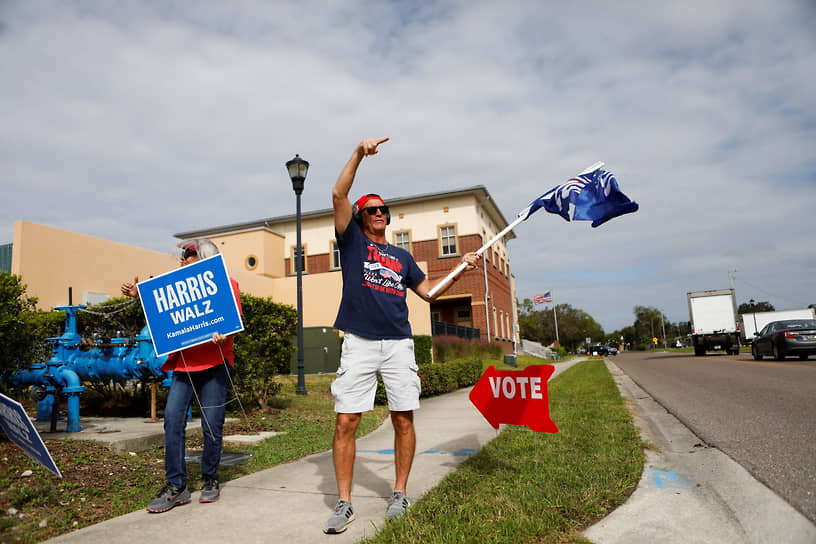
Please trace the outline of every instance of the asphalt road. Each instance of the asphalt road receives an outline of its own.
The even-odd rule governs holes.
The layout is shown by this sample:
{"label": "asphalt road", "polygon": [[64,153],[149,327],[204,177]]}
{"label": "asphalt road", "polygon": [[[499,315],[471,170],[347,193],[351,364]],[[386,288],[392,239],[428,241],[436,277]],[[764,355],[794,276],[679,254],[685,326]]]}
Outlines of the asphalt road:
{"label": "asphalt road", "polygon": [[612,358],[615,364],[658,402],[708,444],[721,450],[812,521],[816,523],[816,357],[805,361],[790,359],[783,361],[754,361],[747,352],[736,356],[714,353],[699,358],[689,353],[656,352],[626,352]]}

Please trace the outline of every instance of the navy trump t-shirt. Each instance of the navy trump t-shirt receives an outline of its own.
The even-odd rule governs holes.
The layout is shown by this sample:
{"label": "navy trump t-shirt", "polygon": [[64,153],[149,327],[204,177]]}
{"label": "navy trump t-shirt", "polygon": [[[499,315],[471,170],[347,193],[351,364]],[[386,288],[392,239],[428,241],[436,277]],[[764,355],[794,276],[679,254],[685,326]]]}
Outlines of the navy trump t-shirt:
{"label": "navy trump t-shirt", "polygon": [[419,284],[425,277],[410,253],[403,249],[389,244],[378,244],[367,238],[357,223],[351,219],[342,237],[337,236],[343,280],[343,288],[341,301],[334,327],[366,338],[377,339],[399,339],[412,337],[406,300],[407,290]]}

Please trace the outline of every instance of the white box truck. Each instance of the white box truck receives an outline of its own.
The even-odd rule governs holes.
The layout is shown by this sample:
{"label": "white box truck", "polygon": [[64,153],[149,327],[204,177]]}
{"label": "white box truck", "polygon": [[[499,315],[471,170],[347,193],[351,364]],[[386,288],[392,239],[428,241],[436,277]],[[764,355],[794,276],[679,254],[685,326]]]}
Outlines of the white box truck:
{"label": "white box truck", "polygon": [[730,354],[739,354],[740,346],[740,329],[737,318],[735,294],[733,289],[688,292],[688,299],[691,328],[692,345],[696,356],[703,356],[708,351],[724,350]]}
{"label": "white box truck", "polygon": [[764,328],[764,326],[773,321],[792,319],[816,319],[816,311],[812,308],[785,310],[766,312],[746,313],[740,314],[740,319],[742,323],[743,338],[744,342],[748,344],[752,343],[754,336]]}

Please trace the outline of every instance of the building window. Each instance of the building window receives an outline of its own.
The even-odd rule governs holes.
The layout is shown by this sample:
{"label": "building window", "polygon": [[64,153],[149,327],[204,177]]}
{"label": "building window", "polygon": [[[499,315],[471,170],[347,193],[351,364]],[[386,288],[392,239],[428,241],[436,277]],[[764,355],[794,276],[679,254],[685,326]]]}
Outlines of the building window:
{"label": "building window", "polygon": [[245,261],[245,267],[249,270],[253,270],[257,267],[258,263],[258,258],[254,255],[248,255]]}
{"label": "building window", "polygon": [[458,255],[456,236],[456,227],[452,225],[441,226],[439,230],[441,249],[441,256]]}
{"label": "building window", "polygon": [[492,308],[494,332],[493,333],[495,338],[498,339],[499,337],[498,327],[497,314],[496,307]]}
{"label": "building window", "polygon": [[[290,260],[291,264],[290,271],[293,275],[297,274],[296,255],[296,246],[291,246],[290,251]],[[303,274],[308,272],[307,259],[307,248],[305,244],[302,247],[302,252],[301,259],[303,262],[302,269]]]}
{"label": "building window", "polygon": [[411,253],[411,246],[410,231],[404,230],[406,231],[398,231],[394,233],[394,245],[403,249]]}
{"label": "building window", "polygon": [[439,312],[431,312],[431,320],[434,321],[438,322],[441,321],[441,313]]}
{"label": "building window", "polygon": [[331,241],[331,268],[335,270],[341,268],[340,254],[339,247],[336,241]]}

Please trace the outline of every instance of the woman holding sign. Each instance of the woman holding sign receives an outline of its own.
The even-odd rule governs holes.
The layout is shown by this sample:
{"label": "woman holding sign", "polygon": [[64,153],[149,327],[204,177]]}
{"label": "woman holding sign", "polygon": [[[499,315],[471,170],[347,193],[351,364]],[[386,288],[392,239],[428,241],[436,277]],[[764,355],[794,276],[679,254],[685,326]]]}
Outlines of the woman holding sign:
{"label": "woman holding sign", "polygon": [[[234,352],[232,335],[226,336],[215,332],[211,341],[171,353],[161,368],[165,371],[173,371],[172,379],[164,414],[166,481],[148,506],[147,511],[153,513],[165,512],[176,506],[190,502],[191,496],[187,483],[185,452],[187,414],[194,398],[198,401],[201,408],[204,448],[201,462],[203,484],[199,501],[205,503],[218,501],[219,495],[218,471],[221,455],[226,396],[234,371]],[[218,250],[214,243],[206,239],[194,239],[179,243],[181,267],[218,254]],[[121,287],[122,294],[139,300],[138,276],[131,282],[124,282]],[[241,311],[238,283],[230,277],[231,288],[240,313]]]}

